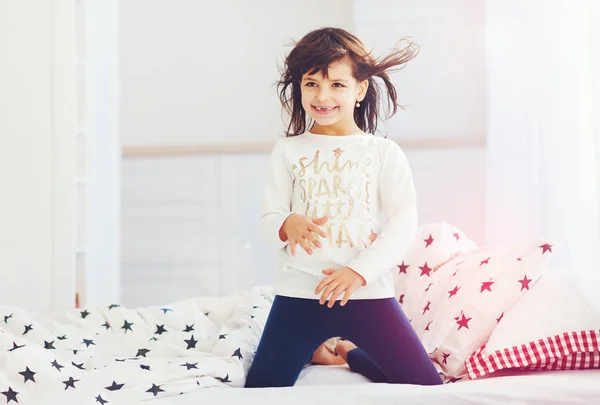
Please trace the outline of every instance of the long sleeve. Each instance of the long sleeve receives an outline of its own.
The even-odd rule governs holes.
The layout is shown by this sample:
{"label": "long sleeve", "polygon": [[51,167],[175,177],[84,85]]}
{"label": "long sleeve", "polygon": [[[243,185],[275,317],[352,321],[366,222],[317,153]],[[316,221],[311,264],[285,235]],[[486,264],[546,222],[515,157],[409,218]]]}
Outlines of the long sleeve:
{"label": "long sleeve", "polygon": [[265,181],[262,208],[260,219],[260,232],[265,241],[278,250],[284,247],[289,243],[282,241],[279,237],[279,231],[283,223],[291,213],[291,204],[293,189],[293,177],[288,166],[283,145],[283,141],[279,140],[274,147],[270,159],[270,165],[268,169]]}
{"label": "long sleeve", "polygon": [[417,209],[417,200],[411,170],[405,155],[398,145],[394,142],[390,142],[384,153],[381,166],[380,183],[380,194],[382,209],[386,219],[385,224],[375,241],[347,263],[348,267],[360,274],[366,281],[367,285],[385,272],[390,271],[394,266],[398,265],[414,240],[418,228]]}

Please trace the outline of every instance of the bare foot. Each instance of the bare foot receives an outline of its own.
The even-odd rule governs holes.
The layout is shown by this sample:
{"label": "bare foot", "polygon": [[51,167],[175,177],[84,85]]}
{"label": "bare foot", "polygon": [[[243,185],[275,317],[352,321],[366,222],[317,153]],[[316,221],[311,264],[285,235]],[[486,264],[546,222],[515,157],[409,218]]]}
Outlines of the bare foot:
{"label": "bare foot", "polygon": [[337,343],[336,348],[336,352],[338,356],[342,358],[344,362],[347,362],[347,358],[348,352],[358,347],[355,344],[350,341],[346,340],[339,340]]}
{"label": "bare foot", "polygon": [[310,363],[312,364],[327,365],[340,365],[345,364],[345,360],[341,357],[336,355],[336,354],[329,350],[324,342],[314,353]]}

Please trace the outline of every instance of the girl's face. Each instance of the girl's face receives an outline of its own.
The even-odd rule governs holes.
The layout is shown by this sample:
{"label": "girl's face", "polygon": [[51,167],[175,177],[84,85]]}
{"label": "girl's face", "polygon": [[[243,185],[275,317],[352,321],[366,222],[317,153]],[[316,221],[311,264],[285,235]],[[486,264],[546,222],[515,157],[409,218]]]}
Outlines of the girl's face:
{"label": "girl's face", "polygon": [[319,71],[314,75],[304,74],[301,83],[302,106],[308,115],[313,118],[316,123],[314,129],[327,134],[336,135],[356,131],[357,126],[354,120],[355,103],[363,100],[368,86],[368,81],[359,82],[353,77],[351,65],[344,59],[331,64],[328,69],[329,78],[325,78]]}

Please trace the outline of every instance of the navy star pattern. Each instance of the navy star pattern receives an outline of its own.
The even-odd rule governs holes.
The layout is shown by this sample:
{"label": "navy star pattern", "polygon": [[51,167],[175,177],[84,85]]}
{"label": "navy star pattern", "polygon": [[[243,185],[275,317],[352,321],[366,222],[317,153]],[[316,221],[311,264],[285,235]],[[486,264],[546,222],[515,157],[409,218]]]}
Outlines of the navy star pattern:
{"label": "navy star pattern", "polygon": [[151,393],[155,396],[157,396],[159,392],[163,392],[165,391],[160,388],[160,385],[157,385],[153,383],[151,388],[146,391]]}
{"label": "navy star pattern", "polygon": [[55,361],[51,362],[52,366],[58,370],[60,372],[62,368],[63,368],[65,367],[61,365],[56,361],[58,360],[53,360]]}
{"label": "navy star pattern", "polygon": [[83,368],[84,363],[78,364],[72,361],[71,363],[72,365],[80,370],[85,370],[84,366]]}
{"label": "navy star pattern", "polygon": [[81,381],[77,379],[72,378],[74,377],[69,377],[69,379],[65,381],[62,381],[63,384],[65,384],[65,390],[69,389],[70,388],[76,388],[75,385],[76,382]]}
{"label": "navy star pattern", "polygon": [[111,385],[107,387],[106,388],[105,386],[106,390],[113,391],[117,391],[121,389],[125,384],[117,384],[114,380]]}
{"label": "navy star pattern", "polygon": [[[239,343],[230,335],[231,329],[222,330],[214,334],[193,321],[198,318],[187,318],[188,322],[181,322],[180,316],[189,316],[189,310],[181,311],[177,306],[161,307],[152,316],[149,308],[146,316],[134,312],[117,304],[96,308],[84,308],[73,310],[70,316],[62,318],[50,328],[31,317],[22,316],[21,312],[0,313],[1,333],[9,332],[12,339],[2,346],[9,356],[14,352],[31,353],[28,347],[42,348],[51,356],[43,366],[41,354],[33,360],[15,363],[18,368],[13,368],[14,377],[7,379],[11,384],[0,385],[0,403],[20,403],[25,392],[32,387],[52,383],[60,386],[64,395],[80,395],[85,391],[90,403],[105,405],[118,403],[120,392],[130,393],[139,390],[140,400],[167,395],[182,394],[189,390],[179,387],[170,390],[171,379],[163,379],[177,369],[194,377],[204,375],[202,358],[195,355],[196,351],[204,352],[209,339],[226,340],[220,344],[231,345],[231,357],[244,360],[243,351],[247,347],[238,347]],[[178,362],[174,352],[171,361],[164,357],[164,346],[154,342],[164,341],[166,345],[186,350],[190,353]],[[114,366],[129,367],[126,372],[114,367],[115,373],[106,374],[91,384],[87,379],[92,370],[110,369]],[[111,347],[117,342],[114,348],[115,357],[103,359],[104,351],[107,347],[105,336],[115,336],[109,339]],[[222,383],[231,384],[230,373],[223,372],[211,377]],[[143,373],[151,378],[140,386],[136,379],[136,373]],[[262,306],[254,305],[250,313],[243,314],[247,318],[256,319],[256,311]],[[132,347],[131,342],[149,341],[145,346]],[[208,317],[212,312],[205,309],[199,313]],[[68,403],[64,399],[56,397],[56,403]],[[131,361],[136,361],[137,372],[132,369]],[[124,345],[119,348],[118,339],[123,339]],[[193,379],[192,383],[202,386],[201,382]],[[270,308],[263,305],[265,316]],[[156,349],[156,356],[149,354]]]}
{"label": "navy star pattern", "polygon": [[125,330],[125,333],[127,333],[127,331],[133,331],[132,327],[133,325],[133,323],[131,323],[126,320],[125,319],[123,326],[120,328]]}
{"label": "navy star pattern", "polygon": [[198,364],[197,362],[192,364],[186,362],[186,363],[181,365],[182,367],[186,367],[187,370],[193,369],[197,369],[198,368],[197,365]]}
{"label": "navy star pattern", "polygon": [[227,374],[226,376],[222,378],[218,377],[216,377],[216,379],[224,383],[227,383],[232,381],[230,380],[229,379],[229,375]]}
{"label": "navy star pattern", "polygon": [[95,345],[96,344],[92,341],[94,340],[88,339],[83,339],[83,344],[85,344],[87,348],[88,347],[91,345]]}
{"label": "navy star pattern", "polygon": [[95,397],[97,403],[101,403],[99,404],[104,405],[108,403],[108,401],[103,399],[101,395],[97,395],[99,396]]}
{"label": "navy star pattern", "polygon": [[17,396],[20,393],[13,390],[12,387],[9,387],[7,391],[0,392],[6,397],[7,404],[13,401],[17,403],[18,403]]}
{"label": "navy star pattern", "polygon": [[195,348],[198,341],[194,339],[194,335],[192,335],[190,339],[186,340],[184,340],[187,344],[187,350],[194,348]]}
{"label": "navy star pattern", "polygon": [[237,349],[236,349],[234,353],[233,353],[231,357],[238,357],[239,359],[243,359],[243,356],[242,356],[240,348],[239,348]]}
{"label": "navy star pattern", "polygon": [[26,367],[26,370],[18,373],[24,377],[24,383],[26,383],[28,381],[36,382],[34,377],[36,373],[29,369],[29,367]]}
{"label": "navy star pattern", "polygon": [[13,342],[13,347],[7,351],[11,352],[21,348],[25,346],[26,345],[18,345],[17,343]]}

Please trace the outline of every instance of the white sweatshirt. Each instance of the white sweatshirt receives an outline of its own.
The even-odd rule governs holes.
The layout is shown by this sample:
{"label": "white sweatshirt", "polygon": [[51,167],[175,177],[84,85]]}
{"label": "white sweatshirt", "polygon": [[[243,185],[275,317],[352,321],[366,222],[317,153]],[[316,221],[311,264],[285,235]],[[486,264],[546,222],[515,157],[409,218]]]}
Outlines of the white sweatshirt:
{"label": "white sweatshirt", "polygon": [[[292,297],[319,299],[313,292],[324,277],[322,270],[347,266],[365,278],[367,284],[355,290],[349,299],[367,299],[395,297],[393,274],[414,239],[417,231],[416,196],[411,171],[404,153],[395,142],[368,134],[337,136],[318,135],[307,132],[301,135],[278,140],[272,152],[270,166],[266,179],[260,226],[262,235],[269,244],[278,249],[278,265],[274,288],[275,294]],[[291,255],[289,243],[280,239],[279,230],[290,213],[299,213],[314,218],[329,215],[329,221],[322,227],[329,236],[321,238],[322,248],[313,247],[313,254],[309,255],[297,244],[295,255]]]}

